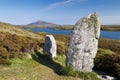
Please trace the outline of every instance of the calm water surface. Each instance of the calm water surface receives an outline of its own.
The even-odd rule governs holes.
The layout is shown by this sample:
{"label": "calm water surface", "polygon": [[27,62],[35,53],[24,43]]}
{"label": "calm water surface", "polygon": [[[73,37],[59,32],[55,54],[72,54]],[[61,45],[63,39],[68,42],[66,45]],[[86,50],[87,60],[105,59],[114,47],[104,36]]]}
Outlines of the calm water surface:
{"label": "calm water surface", "polygon": [[[45,28],[39,29],[41,28],[30,28],[28,29],[36,32],[47,32],[49,34],[57,34],[70,35],[72,31],[70,30],[55,30],[51,28]],[[102,29],[101,34],[101,36],[99,37],[104,38],[115,39],[120,40],[120,31],[103,31]]]}

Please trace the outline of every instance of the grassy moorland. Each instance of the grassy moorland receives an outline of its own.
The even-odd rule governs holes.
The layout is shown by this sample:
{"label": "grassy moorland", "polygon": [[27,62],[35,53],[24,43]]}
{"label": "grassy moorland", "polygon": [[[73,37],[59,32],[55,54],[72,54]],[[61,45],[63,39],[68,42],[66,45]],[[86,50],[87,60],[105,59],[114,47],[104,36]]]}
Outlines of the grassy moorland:
{"label": "grassy moorland", "polygon": [[0,59],[0,64],[7,63],[8,63],[10,62],[6,59],[11,58],[9,59],[13,58],[20,57],[23,55],[25,54],[23,53],[31,52],[35,50],[38,44],[40,45],[40,41],[43,41],[44,37],[43,39],[44,36],[42,35],[38,35],[38,33],[35,33],[28,31],[23,30],[17,27],[15,27],[9,24],[5,23],[2,23],[1,21],[0,26],[0,56],[1,54]]}
{"label": "grassy moorland", "polygon": [[99,43],[98,47],[101,48],[105,49],[109,49],[114,52],[118,54],[119,56],[120,54],[120,40],[114,40],[102,38],[100,38],[99,41]]}
{"label": "grassy moorland", "polygon": [[[41,57],[35,56],[35,51],[39,50],[40,51],[41,51],[45,37],[46,34],[44,33],[35,33],[28,31],[23,30],[19,28],[17,28],[9,24],[4,23],[0,23],[0,65],[0,80],[41,80],[61,80],[81,80],[78,78],[65,76],[61,76],[53,69],[60,69],[61,65],[54,62],[56,61],[52,61],[52,60],[48,62],[48,60],[44,59],[42,55]],[[32,59],[27,59],[26,53],[27,54],[34,55],[31,57],[35,57]],[[63,43],[58,41],[56,41],[61,44]]]}
{"label": "grassy moorland", "polygon": [[[4,23],[0,23],[0,73],[0,80],[44,80],[79,80],[83,79],[88,80],[99,80],[95,72],[90,73],[86,73],[76,72],[71,69],[73,68],[66,67],[65,64],[65,55],[66,53],[69,40],[69,36],[63,35],[53,35],[55,38],[57,42],[57,49],[58,57],[54,59],[52,59],[42,53],[42,47],[43,49],[46,33],[35,33],[30,31],[26,31],[19,28],[17,28],[9,24]],[[119,54],[120,50],[120,41],[118,40],[112,40],[104,39],[100,39],[99,42],[99,47],[98,54],[95,59],[95,69],[108,72],[111,76],[112,75],[117,77],[120,78],[120,58]],[[27,54],[31,55],[32,59],[28,59]],[[112,65],[110,65],[114,63],[116,64]],[[107,66],[103,66],[106,64],[107,64]],[[110,72],[108,71],[111,71],[112,68],[112,72]],[[109,59],[111,60],[106,60]]]}
{"label": "grassy moorland", "polygon": [[[9,24],[4,23],[0,23],[0,73],[0,80],[41,80],[39,79],[44,80],[79,80],[84,77],[89,80],[93,80],[93,77],[95,80],[99,80],[96,76],[96,74],[95,73],[91,74],[92,73],[83,74],[81,73],[82,76],[80,77],[81,76],[66,75],[61,72],[62,68],[65,67],[65,54],[67,49],[66,45],[69,43],[65,43],[65,41],[68,42],[68,36],[54,35],[56,39],[57,43],[57,47],[58,47],[57,51],[59,55],[56,59],[52,59],[42,54],[42,49],[44,44],[45,38],[46,33],[35,33],[30,31],[26,31],[21,29],[17,27],[15,27]],[[29,59],[30,57],[31,54],[32,59]],[[62,41],[61,39],[62,37]]]}

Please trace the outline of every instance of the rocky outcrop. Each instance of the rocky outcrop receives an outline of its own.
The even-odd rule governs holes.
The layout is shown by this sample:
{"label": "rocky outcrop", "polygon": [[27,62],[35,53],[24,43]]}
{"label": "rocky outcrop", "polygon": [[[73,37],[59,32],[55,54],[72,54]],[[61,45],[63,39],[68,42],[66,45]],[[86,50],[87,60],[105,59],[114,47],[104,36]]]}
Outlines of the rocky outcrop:
{"label": "rocky outcrop", "polygon": [[43,50],[44,53],[51,56],[53,58],[57,56],[56,50],[57,52],[57,47],[56,42],[53,36],[51,35],[46,35],[45,44]]}
{"label": "rocky outcrop", "polygon": [[100,27],[99,18],[97,14],[95,13],[88,16],[89,17],[84,17],[82,18],[75,24],[74,29],[72,32],[72,35],[71,35],[69,44],[68,49],[66,61],[66,65],[69,66],[73,67],[74,70],[79,71],[87,72],[91,72],[94,65],[93,63],[93,59],[95,58],[98,48],[98,39],[100,35]]}

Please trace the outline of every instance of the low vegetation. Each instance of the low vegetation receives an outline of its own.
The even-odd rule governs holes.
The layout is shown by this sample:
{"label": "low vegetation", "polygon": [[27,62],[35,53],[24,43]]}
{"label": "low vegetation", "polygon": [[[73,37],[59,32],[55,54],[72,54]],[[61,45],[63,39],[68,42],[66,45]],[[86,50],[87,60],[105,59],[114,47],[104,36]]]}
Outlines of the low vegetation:
{"label": "low vegetation", "polygon": [[[42,32],[41,34],[29,31],[23,30],[21,28],[15,27],[13,25],[5,23],[0,22],[0,64],[6,64],[4,65],[8,64],[9,65],[10,63],[9,59],[14,58],[18,58],[23,56],[24,55],[26,54],[24,53],[29,53],[30,55],[30,53],[35,51],[37,48],[42,47],[43,44],[42,44],[45,38],[44,38],[45,36]],[[42,34],[44,35],[41,35]]]}
{"label": "low vegetation", "polygon": [[114,40],[102,38],[99,39],[99,43],[98,47],[101,48],[105,49],[109,49],[114,52],[118,54],[120,54],[120,40]]}
{"label": "low vegetation", "polygon": [[98,52],[97,56],[95,57],[94,64],[95,64],[94,69],[99,70],[105,72],[106,72],[110,75],[117,77],[119,80],[120,78],[120,55],[116,54],[109,50],[99,49]]}
{"label": "low vegetation", "polygon": [[0,23],[0,33],[5,33],[6,32],[11,34],[15,34],[20,36],[29,37],[37,39],[42,39],[44,38],[40,35],[38,35],[34,32],[35,33],[25,30],[21,29],[21,28],[16,26],[16,27],[10,24],[5,23],[1,22]]}
{"label": "low vegetation", "polygon": [[[78,78],[66,76],[62,76],[61,74],[61,77],[58,73],[57,74],[55,69],[57,68],[57,69],[59,68],[59,64],[56,63],[51,60],[52,61],[47,61],[50,59],[46,59],[46,60],[42,58],[41,57],[43,56],[39,57],[35,59],[18,58],[14,59],[11,60],[12,64],[9,66],[4,66],[0,65],[0,80],[81,80]],[[41,58],[39,61],[38,58]]]}
{"label": "low vegetation", "polygon": [[[0,80],[18,80],[16,79],[23,80],[40,80],[38,79],[47,80],[79,80],[80,78],[86,80],[99,80],[95,72],[90,73],[86,73],[73,71],[74,70],[70,67],[66,67],[65,65],[65,61],[66,57],[65,55],[67,50],[69,40],[69,36],[65,35],[53,35],[55,38],[57,42],[57,49],[58,57],[54,59],[52,59],[49,57],[43,54],[42,53],[42,49],[44,45],[46,33],[37,33],[29,31],[22,30],[21,28],[17,28],[12,25],[4,23],[0,23],[0,64],[3,64],[1,65],[0,66]],[[113,40],[100,38],[99,41],[99,48],[98,53],[95,59],[95,69],[105,71],[119,78],[120,78],[120,41],[118,40]],[[27,59],[25,55],[27,53],[31,55],[32,55],[32,59]]]}
{"label": "low vegetation", "polygon": [[79,77],[83,79],[84,80],[101,80],[96,76],[98,75],[94,72],[88,72],[90,73],[85,72],[87,73],[83,72],[74,71],[72,67],[65,67],[61,69],[61,74],[64,75],[76,77]]}
{"label": "low vegetation", "polygon": [[37,39],[36,39],[29,37],[19,36],[15,34],[5,33],[0,33],[0,64],[3,64],[5,62],[6,63],[5,59],[6,60],[13,58],[17,58],[20,57],[24,55],[24,53],[28,52],[32,52],[37,49],[37,45],[41,45],[40,41]]}

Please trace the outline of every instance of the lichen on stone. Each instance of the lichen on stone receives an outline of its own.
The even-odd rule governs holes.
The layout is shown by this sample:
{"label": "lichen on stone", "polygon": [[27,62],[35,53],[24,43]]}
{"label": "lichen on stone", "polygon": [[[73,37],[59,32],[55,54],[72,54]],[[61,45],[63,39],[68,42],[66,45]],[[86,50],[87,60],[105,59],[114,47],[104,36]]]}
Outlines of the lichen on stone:
{"label": "lichen on stone", "polygon": [[94,14],[90,15],[90,17],[88,19],[88,25],[89,27],[92,26],[96,29],[94,29],[94,34],[97,40],[99,38],[98,31],[99,26],[100,27],[98,14],[95,12]]}
{"label": "lichen on stone", "polygon": [[81,18],[75,25],[74,28],[72,35],[71,35],[69,44],[68,49],[66,60],[66,65],[68,66],[72,66],[74,70],[79,71],[87,72],[91,72],[94,65],[93,60],[94,59],[97,52],[98,46],[98,40],[100,33],[100,28],[98,15],[95,13],[86,17]]}

